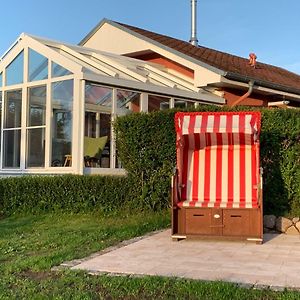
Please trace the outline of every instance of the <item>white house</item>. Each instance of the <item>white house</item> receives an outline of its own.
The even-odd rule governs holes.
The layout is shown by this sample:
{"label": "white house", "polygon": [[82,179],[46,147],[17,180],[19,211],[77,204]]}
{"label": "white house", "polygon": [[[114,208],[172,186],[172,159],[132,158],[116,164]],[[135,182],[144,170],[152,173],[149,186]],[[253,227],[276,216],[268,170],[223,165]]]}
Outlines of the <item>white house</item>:
{"label": "white house", "polygon": [[259,62],[250,65],[247,59],[204,47],[191,45],[190,43],[131,26],[104,19],[81,41],[79,46],[45,39],[23,33],[0,59],[1,144],[0,149],[0,174],[125,174],[118,159],[114,134],[111,124],[116,116],[134,112],[149,112],[162,109],[209,103],[219,105],[235,105],[272,106],[289,105],[295,107],[300,107],[300,76],[284,69]]}

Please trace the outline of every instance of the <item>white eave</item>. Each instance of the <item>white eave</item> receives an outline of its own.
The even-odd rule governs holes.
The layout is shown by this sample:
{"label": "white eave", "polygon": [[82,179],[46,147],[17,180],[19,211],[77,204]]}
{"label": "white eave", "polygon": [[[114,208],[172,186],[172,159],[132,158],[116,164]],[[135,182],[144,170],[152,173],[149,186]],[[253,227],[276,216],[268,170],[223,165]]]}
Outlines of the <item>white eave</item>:
{"label": "white eave", "polygon": [[[283,95],[282,96],[294,99],[297,101],[299,101],[300,99],[300,95],[295,93],[287,92],[262,86],[254,80],[254,89],[255,91],[267,94],[279,95]],[[249,88],[249,84],[247,83],[229,79],[222,76],[221,78],[221,82],[220,83],[230,87],[234,87],[236,88],[237,86],[242,88],[247,89]]]}

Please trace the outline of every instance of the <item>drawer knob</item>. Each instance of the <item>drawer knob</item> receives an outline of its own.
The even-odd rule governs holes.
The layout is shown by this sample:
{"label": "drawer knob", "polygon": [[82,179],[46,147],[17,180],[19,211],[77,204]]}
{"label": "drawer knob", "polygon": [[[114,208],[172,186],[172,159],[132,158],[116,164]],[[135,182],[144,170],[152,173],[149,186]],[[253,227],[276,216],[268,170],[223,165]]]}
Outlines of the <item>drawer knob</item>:
{"label": "drawer knob", "polygon": [[216,214],[215,213],[214,218],[219,219],[220,217],[220,215],[218,214]]}

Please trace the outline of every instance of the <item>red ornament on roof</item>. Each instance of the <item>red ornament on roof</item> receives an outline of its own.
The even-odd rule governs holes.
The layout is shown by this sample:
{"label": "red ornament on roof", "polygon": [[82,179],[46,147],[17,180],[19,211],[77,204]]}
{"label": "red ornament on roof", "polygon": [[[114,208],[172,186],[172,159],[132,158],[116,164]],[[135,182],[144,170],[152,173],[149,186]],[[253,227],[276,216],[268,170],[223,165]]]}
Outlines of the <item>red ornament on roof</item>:
{"label": "red ornament on roof", "polygon": [[257,57],[255,53],[250,53],[249,56],[249,64],[253,67],[255,68],[256,66],[256,61]]}

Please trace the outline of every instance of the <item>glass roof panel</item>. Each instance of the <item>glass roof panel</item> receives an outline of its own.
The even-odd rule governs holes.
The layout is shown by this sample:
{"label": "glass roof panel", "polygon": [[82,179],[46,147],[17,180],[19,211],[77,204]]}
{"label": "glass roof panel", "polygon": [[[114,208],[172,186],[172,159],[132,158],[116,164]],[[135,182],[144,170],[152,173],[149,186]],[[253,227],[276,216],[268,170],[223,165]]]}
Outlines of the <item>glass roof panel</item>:
{"label": "glass roof panel", "polygon": [[73,74],[68,70],[64,68],[60,65],[54,62],[52,62],[52,76],[53,78],[58,77],[69,75]]}
{"label": "glass roof panel", "polygon": [[28,68],[29,72],[29,81],[33,81],[47,79],[48,77],[48,59],[42,55],[31,49],[29,49],[29,64]]}
{"label": "glass roof panel", "polygon": [[23,79],[24,61],[24,51],[22,51],[10,64],[6,69],[6,85],[12,85],[16,84],[23,83]]}

